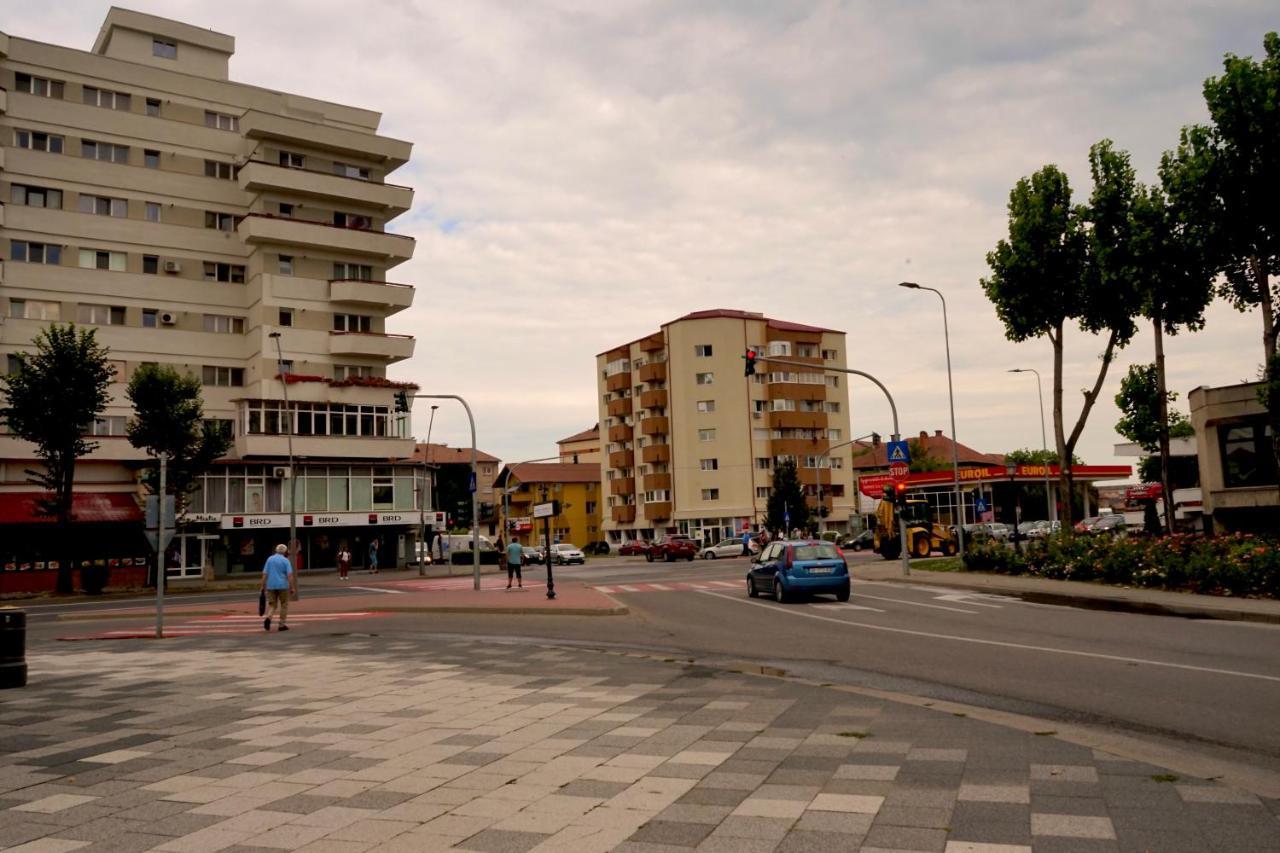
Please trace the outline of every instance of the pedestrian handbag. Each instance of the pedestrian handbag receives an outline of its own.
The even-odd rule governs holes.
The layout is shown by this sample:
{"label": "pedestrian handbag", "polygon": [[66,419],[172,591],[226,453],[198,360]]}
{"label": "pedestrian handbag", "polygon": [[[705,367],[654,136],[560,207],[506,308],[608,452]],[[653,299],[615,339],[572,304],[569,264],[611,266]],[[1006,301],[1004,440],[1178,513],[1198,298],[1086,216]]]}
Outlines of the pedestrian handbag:
{"label": "pedestrian handbag", "polygon": [[258,601],[258,614],[260,618],[265,615],[267,602],[266,599],[266,592],[264,588],[260,593]]}

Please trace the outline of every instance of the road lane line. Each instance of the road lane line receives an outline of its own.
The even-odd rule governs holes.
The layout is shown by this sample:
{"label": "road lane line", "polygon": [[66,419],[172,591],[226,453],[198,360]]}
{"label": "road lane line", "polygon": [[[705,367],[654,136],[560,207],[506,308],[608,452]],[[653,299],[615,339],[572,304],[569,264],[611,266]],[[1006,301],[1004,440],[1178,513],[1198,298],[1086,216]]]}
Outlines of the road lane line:
{"label": "road lane line", "polygon": [[640,589],[634,586],[624,585],[620,585],[619,588],[620,590],[633,593],[642,591]]}
{"label": "road lane line", "polygon": [[958,603],[970,606],[975,606],[984,607],[992,609],[1001,609],[1001,605],[997,604],[985,603],[973,600],[971,595],[959,593],[953,593],[944,595],[935,595],[933,601],[945,601]]}
{"label": "road lane line", "polygon": [[963,609],[945,606],[885,597],[874,596],[855,591],[854,594],[858,599],[867,599],[901,604],[918,607],[942,610],[973,615],[977,615],[980,611],[967,610]]}
{"label": "road lane line", "polygon": [[650,583],[649,586],[654,589],[664,591],[671,591],[675,588],[658,583]]}
{"label": "road lane line", "polygon": [[814,608],[828,610],[858,610],[871,611],[879,613],[885,613],[886,611],[881,609],[865,606],[843,603],[829,604],[818,604],[812,605]]}
{"label": "road lane line", "polygon": [[837,619],[788,608],[784,605],[775,605],[746,599],[742,599],[706,590],[704,594],[731,602],[770,609],[779,613],[870,630],[1020,650],[1041,652],[1125,663],[1144,664],[1159,667],[1245,678],[1280,683],[1280,676],[1275,676],[1224,669],[1083,651],[1049,647],[936,633]]}
{"label": "road lane line", "polygon": [[376,593],[391,594],[407,594],[402,590],[383,588],[379,588],[360,586],[347,587],[350,589],[367,591]]}

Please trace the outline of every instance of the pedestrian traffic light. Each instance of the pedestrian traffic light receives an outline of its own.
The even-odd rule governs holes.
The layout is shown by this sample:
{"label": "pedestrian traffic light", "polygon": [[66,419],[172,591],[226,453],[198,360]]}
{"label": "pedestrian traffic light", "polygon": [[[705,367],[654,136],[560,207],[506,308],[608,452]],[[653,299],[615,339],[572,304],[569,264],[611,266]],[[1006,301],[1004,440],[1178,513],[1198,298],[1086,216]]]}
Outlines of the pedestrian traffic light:
{"label": "pedestrian traffic light", "polygon": [[747,349],[744,356],[745,364],[745,370],[744,375],[748,377],[752,376],[756,374],[756,363],[757,353],[752,349]]}
{"label": "pedestrian traffic light", "polygon": [[409,408],[407,397],[407,392],[404,390],[400,390],[395,393],[395,412],[399,413],[408,412]]}

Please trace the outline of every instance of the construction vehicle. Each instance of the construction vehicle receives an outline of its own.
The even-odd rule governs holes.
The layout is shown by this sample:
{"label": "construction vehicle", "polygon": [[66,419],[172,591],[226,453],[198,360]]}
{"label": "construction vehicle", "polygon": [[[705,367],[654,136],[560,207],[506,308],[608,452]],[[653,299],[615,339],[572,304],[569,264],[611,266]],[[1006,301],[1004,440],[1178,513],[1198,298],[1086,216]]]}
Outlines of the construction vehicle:
{"label": "construction vehicle", "polygon": [[928,557],[934,551],[939,551],[946,556],[953,556],[958,553],[958,541],[952,530],[933,521],[931,506],[925,497],[907,497],[905,482],[885,486],[885,495],[876,510],[877,524],[873,541],[874,550],[887,560],[900,558],[902,545],[899,530],[899,512],[905,524],[907,540],[910,546],[910,555],[919,558]]}

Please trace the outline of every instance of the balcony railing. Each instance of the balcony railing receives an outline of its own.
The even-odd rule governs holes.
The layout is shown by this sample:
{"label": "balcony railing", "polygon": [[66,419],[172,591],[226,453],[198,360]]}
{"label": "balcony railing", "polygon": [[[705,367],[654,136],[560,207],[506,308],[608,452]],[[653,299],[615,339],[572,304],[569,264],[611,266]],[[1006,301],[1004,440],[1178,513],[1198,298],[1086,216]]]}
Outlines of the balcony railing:
{"label": "balcony railing", "polygon": [[413,354],[415,342],[413,336],[380,333],[332,331],[330,335],[330,355],[374,357],[394,361],[410,358]]}

